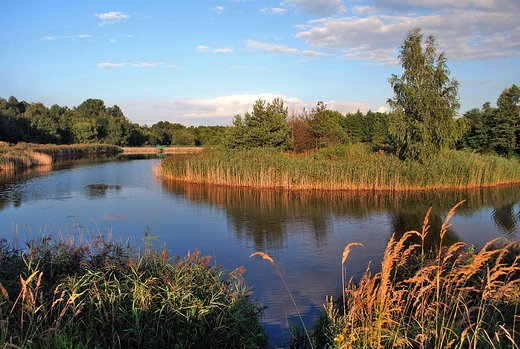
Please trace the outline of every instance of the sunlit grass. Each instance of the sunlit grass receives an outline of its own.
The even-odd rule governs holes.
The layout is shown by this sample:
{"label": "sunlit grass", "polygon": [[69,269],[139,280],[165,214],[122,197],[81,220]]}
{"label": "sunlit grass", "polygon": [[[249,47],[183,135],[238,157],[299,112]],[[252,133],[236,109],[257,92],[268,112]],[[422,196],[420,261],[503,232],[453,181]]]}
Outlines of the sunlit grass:
{"label": "sunlit grass", "polygon": [[37,144],[21,143],[12,146],[4,142],[0,142],[0,170],[10,170],[22,168],[26,168],[37,165],[49,165],[57,158],[65,156],[77,156],[95,154],[116,154],[120,152],[120,148],[112,145],[98,144],[57,145],[41,145]]}
{"label": "sunlit grass", "polygon": [[272,188],[280,188],[302,190],[389,190],[395,191],[470,188],[520,182],[520,162],[496,156],[487,156],[459,151],[448,151],[433,159],[424,162],[402,161],[392,154],[381,152],[372,152],[368,146],[359,144],[354,146],[323,150],[305,155],[296,155],[284,153],[275,149],[263,148],[244,150],[209,149],[199,154],[183,156],[172,156],[164,159],[161,168],[162,174],[167,178],[188,182],[243,187]]}
{"label": "sunlit grass", "polygon": [[439,249],[424,252],[422,244],[412,245],[408,240],[416,234],[424,242],[429,228],[427,215],[421,232],[411,230],[397,240],[393,238],[388,243],[380,271],[374,274],[368,270],[358,283],[351,282],[344,289],[344,295],[335,303],[331,298],[326,305],[326,320],[320,329],[321,346],[338,348],[518,348],[520,317],[520,248],[517,242],[503,243],[493,240],[477,251],[460,242],[450,246],[442,246],[442,240],[449,226],[449,220],[456,211],[452,210],[448,215],[440,233]]}

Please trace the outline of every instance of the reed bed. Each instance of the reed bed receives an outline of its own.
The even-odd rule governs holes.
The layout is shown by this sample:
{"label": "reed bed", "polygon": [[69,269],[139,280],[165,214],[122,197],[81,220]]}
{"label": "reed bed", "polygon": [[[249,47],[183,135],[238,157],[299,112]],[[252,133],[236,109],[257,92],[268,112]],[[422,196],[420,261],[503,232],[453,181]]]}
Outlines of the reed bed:
{"label": "reed bed", "polygon": [[483,156],[478,154],[459,151],[449,151],[436,158],[424,162],[402,161],[392,154],[381,152],[372,153],[367,146],[360,144],[350,147],[344,147],[308,154],[304,156],[284,153],[275,149],[263,148],[244,150],[208,149],[198,154],[168,157],[163,160],[161,171],[165,178],[188,182],[230,186],[265,188],[280,188],[302,190],[385,190],[398,191],[440,189],[463,189],[520,182],[520,162],[496,156]]}
{"label": "reed bed", "polygon": [[211,257],[202,257],[199,252],[190,253],[184,258],[169,258],[167,249],[154,247],[154,239],[148,235],[143,251],[136,251],[124,243],[115,243],[102,236],[93,236],[89,242],[85,238],[77,242],[71,236],[54,239],[49,236],[30,242],[25,250],[15,249],[4,240],[0,241],[0,348],[254,348],[265,347],[266,331],[260,324],[263,308],[249,298],[250,292],[242,279],[243,267],[228,272],[210,263]]}
{"label": "reed bed", "polygon": [[[500,243],[496,240],[489,242],[478,252],[460,242],[443,247],[443,239],[449,226],[449,220],[454,214],[455,207],[448,215],[441,229],[439,247],[434,250],[425,250],[423,245],[429,229],[427,213],[421,232],[409,231],[399,239],[392,238],[388,243],[380,271],[374,274],[368,270],[358,283],[349,282],[342,297],[336,301],[329,299],[326,305],[326,316],[316,337],[321,340],[318,346],[322,348],[509,348],[520,348],[520,247],[518,243]],[[342,282],[345,283],[344,262],[354,244],[348,244],[342,259]],[[423,243],[413,245],[408,240],[413,236],[419,236]]]}
{"label": "reed bed", "polygon": [[68,156],[80,156],[98,154],[116,154],[120,152],[120,148],[112,145],[98,144],[72,145],[45,145],[22,143],[12,146],[3,142],[0,145],[0,170],[11,170],[41,165],[49,165],[53,163],[55,159]]}

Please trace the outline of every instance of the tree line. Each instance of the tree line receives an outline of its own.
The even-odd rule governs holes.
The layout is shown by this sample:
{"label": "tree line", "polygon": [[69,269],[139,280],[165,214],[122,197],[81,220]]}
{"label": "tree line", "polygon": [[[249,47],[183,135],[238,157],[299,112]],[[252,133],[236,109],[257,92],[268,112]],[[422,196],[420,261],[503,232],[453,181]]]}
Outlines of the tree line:
{"label": "tree line", "polygon": [[9,99],[0,98],[0,141],[11,143],[17,143],[22,142],[44,144],[69,144],[100,143],[121,146],[160,145],[216,145],[220,143],[226,127],[222,126],[209,126],[189,127],[176,123],[171,123],[167,121],[160,121],[150,127],[146,125],[142,126],[129,120],[118,106],[107,107],[102,99],[87,99],[78,106],[71,108],[60,106],[56,104],[48,108],[41,103],[31,103],[20,101],[12,95]]}
{"label": "tree line", "polygon": [[65,144],[84,143],[104,143],[122,146],[151,145],[222,145],[227,148],[275,147],[299,153],[321,148],[362,142],[374,144],[377,148],[395,152],[399,158],[423,161],[449,148],[465,149],[483,153],[495,153],[509,157],[520,153],[520,88],[514,84],[504,90],[497,100],[495,108],[487,101],[481,109],[476,108],[464,113],[462,117],[456,117],[459,108],[458,95],[459,82],[451,78],[444,53],[437,53],[435,39],[432,35],[425,39],[420,27],[408,32],[398,56],[403,69],[402,75],[392,75],[389,81],[395,95],[387,101],[392,111],[385,113],[368,111],[364,114],[360,112],[343,114],[328,109],[325,103],[319,102],[312,110],[289,111],[282,99],[276,98],[272,101],[256,100],[251,112],[234,116],[233,126],[210,126],[186,127],[180,124],[161,120],[150,127],[131,123],[117,105],[108,108],[101,99],[88,99],[78,106],[71,109],[54,105],[50,109],[39,103],[19,102],[14,96],[7,99],[0,98],[0,141],[15,143],[19,142]]}

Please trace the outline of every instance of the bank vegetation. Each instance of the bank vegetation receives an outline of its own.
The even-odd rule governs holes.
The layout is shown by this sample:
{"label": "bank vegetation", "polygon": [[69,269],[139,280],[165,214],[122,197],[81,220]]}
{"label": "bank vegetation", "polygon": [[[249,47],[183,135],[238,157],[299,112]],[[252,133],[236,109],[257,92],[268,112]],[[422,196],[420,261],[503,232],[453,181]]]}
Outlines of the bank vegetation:
{"label": "bank vegetation", "polygon": [[250,291],[242,279],[243,268],[227,271],[211,262],[211,256],[202,257],[197,250],[183,258],[169,256],[167,250],[160,246],[153,246],[158,242],[147,234],[143,250],[138,250],[127,243],[110,241],[106,237],[88,234],[80,236],[44,236],[29,242],[22,249],[0,239],[0,348],[36,349],[41,348],[125,348],[262,348],[266,346],[266,331],[260,323],[264,308],[249,297]]}
{"label": "bank vegetation", "polygon": [[114,155],[120,153],[120,148],[116,146],[104,144],[87,144],[65,145],[48,145],[23,143],[19,143],[15,145],[11,145],[5,142],[0,142],[0,170],[11,170],[31,167],[37,165],[49,165],[61,158],[68,157],[95,155],[111,154]]}
{"label": "bank vegetation", "polygon": [[207,149],[197,154],[170,156],[164,159],[161,165],[161,172],[164,177],[179,181],[217,185],[264,188],[278,188],[298,190],[390,190],[395,191],[472,188],[520,182],[520,162],[498,156],[488,156],[462,151],[448,150],[431,159],[420,162],[413,160],[401,160],[393,154],[382,151],[374,152],[370,146],[361,144],[351,146],[343,146],[332,148],[325,148],[318,151],[305,154],[286,153],[272,148],[256,148],[247,150],[235,149]]}

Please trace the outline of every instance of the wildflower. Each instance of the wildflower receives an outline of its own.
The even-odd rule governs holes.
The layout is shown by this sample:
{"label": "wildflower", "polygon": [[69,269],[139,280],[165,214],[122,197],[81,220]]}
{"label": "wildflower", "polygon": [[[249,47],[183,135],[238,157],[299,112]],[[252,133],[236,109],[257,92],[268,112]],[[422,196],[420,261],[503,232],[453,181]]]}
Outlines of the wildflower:
{"label": "wildflower", "polygon": [[345,340],[345,336],[342,334],[337,335],[334,339],[334,341],[341,342]]}

